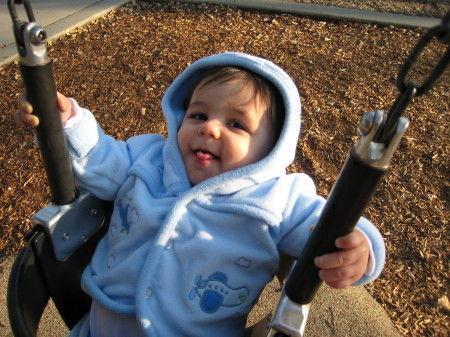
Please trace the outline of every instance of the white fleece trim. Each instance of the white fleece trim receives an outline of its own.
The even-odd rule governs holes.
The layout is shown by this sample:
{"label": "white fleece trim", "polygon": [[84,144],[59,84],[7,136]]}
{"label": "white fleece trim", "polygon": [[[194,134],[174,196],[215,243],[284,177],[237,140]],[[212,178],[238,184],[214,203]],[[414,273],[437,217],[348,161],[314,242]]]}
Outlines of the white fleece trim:
{"label": "white fleece trim", "polygon": [[370,276],[374,272],[376,263],[375,258],[374,250],[373,249],[372,244],[368,236],[363,231],[358,228],[355,228],[363,234],[365,238],[369,245],[369,258],[365,273],[366,276]]}
{"label": "white fleece trim", "polygon": [[84,109],[80,109],[76,101],[72,98],[68,98],[71,103],[72,117],[67,120],[64,124],[64,128],[70,128],[74,126],[80,122],[84,115]]}

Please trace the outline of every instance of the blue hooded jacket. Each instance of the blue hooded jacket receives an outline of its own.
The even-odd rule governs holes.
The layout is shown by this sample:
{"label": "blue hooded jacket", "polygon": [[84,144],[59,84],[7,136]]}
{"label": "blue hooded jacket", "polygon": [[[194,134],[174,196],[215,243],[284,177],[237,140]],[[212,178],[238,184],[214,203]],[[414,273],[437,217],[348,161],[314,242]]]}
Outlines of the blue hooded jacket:
{"label": "blue hooded jacket", "polygon": [[[101,240],[90,264],[83,274],[82,285],[98,304],[112,312],[124,315],[135,315],[145,336],[240,336],[246,323],[246,317],[265,285],[273,279],[279,265],[279,251],[297,257],[310,235],[310,227],[315,224],[325,201],[317,195],[313,181],[305,174],[286,174],[286,168],[294,159],[300,128],[300,99],[295,84],[285,72],[270,61],[240,53],[225,53],[200,59],[183,71],[166,92],[162,104],[168,127],[168,138],[152,134],[140,135],[120,143],[103,133],[91,113],[78,107],[82,116],[81,121],[65,129],[78,184],[104,200],[114,200],[114,209],[108,234]],[[225,65],[246,68],[266,78],[279,90],[285,106],[285,120],[279,139],[270,153],[259,162],[223,173],[191,187],[177,143],[177,133],[185,113],[185,101],[197,77],[211,67]],[[357,284],[369,282],[380,274],[385,258],[384,243],[377,229],[366,219],[361,219],[358,226],[370,240],[374,254],[375,265],[372,273],[363,277]]]}

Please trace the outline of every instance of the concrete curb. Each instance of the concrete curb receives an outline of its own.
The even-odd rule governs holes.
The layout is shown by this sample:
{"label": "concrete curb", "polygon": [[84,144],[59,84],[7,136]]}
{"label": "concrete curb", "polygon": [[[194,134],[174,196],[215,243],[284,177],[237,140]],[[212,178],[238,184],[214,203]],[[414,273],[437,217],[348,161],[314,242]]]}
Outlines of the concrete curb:
{"label": "concrete curb", "polygon": [[412,28],[430,28],[440,23],[441,19],[393,14],[334,7],[323,6],[286,1],[272,0],[177,0],[178,2],[201,3],[209,3],[213,4],[234,6],[242,8],[265,10],[273,12],[277,12],[330,19],[353,21],[376,24],[402,26]]}

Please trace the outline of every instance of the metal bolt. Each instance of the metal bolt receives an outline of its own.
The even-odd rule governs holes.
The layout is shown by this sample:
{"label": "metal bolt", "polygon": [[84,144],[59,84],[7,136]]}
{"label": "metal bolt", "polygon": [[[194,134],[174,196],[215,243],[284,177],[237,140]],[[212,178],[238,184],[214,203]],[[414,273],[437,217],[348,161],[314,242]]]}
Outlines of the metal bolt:
{"label": "metal bolt", "polygon": [[91,211],[91,215],[93,216],[97,216],[98,212],[99,211],[95,208],[94,207]]}
{"label": "metal bolt", "polygon": [[70,236],[68,233],[64,233],[62,237],[63,240],[68,240]]}
{"label": "metal bolt", "polygon": [[45,43],[47,39],[47,35],[45,31],[42,27],[38,26],[35,27],[30,30],[30,40],[32,44],[37,46],[41,45]]}

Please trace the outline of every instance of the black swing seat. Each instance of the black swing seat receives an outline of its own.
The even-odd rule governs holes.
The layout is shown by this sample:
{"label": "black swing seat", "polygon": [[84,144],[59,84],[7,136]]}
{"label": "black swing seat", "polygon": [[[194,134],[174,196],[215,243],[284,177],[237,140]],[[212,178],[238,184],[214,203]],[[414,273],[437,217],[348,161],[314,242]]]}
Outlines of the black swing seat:
{"label": "black swing seat", "polygon": [[[80,287],[81,274],[85,267],[90,261],[98,242],[106,233],[112,209],[112,203],[101,201],[90,196],[84,195],[82,202],[78,203],[61,218],[62,222],[75,224],[80,220],[89,216],[95,222],[95,226],[87,236],[83,235],[76,247],[69,243],[72,252],[56,247],[55,241],[63,241],[68,242],[73,233],[67,232],[67,228],[50,230],[38,222],[26,236],[27,244],[19,253],[14,262],[8,282],[7,299],[8,313],[12,331],[16,337],[36,337],[42,315],[51,297],[61,317],[70,330],[87,313],[90,307],[91,299]],[[83,227],[78,223],[79,228]]]}
{"label": "black swing seat", "polygon": [[[75,325],[90,309],[91,299],[80,287],[81,276],[84,269],[91,259],[99,240],[106,234],[113,206],[112,202],[101,201],[85,193],[81,201],[71,208],[74,208],[59,220],[56,229],[49,230],[49,226],[37,217],[33,221],[37,223],[30,232],[26,234],[27,244],[19,253],[15,260],[9,277],[7,295],[7,302],[10,324],[15,337],[36,337],[42,316],[50,298],[53,300],[54,304],[66,326],[71,330]],[[282,284],[292,264],[292,257],[282,254],[277,278]],[[70,232],[69,228],[76,227],[75,232],[86,226],[86,214],[92,218],[94,209],[95,217],[93,228],[86,238],[84,234]],[[263,320],[246,330],[245,336],[263,336],[267,320]],[[69,249],[58,247],[59,242],[67,243],[68,239],[82,235],[82,240],[75,245],[68,243]],[[50,213],[55,211],[44,209],[39,212]]]}

